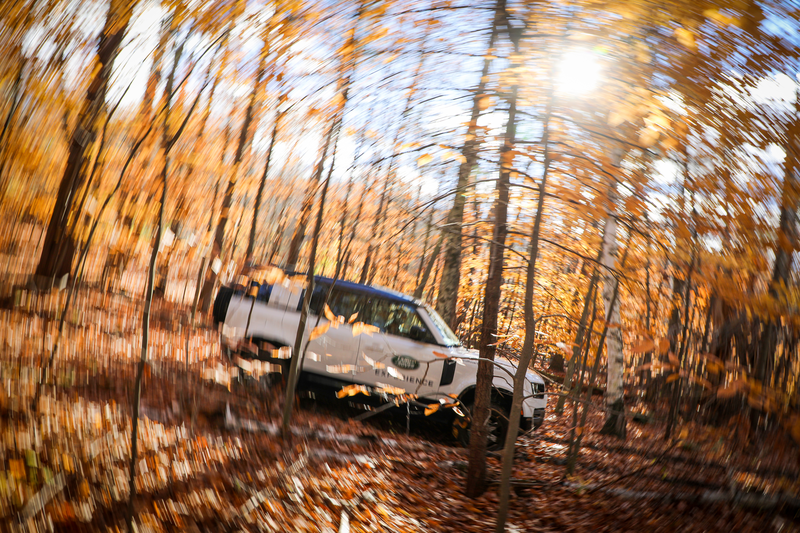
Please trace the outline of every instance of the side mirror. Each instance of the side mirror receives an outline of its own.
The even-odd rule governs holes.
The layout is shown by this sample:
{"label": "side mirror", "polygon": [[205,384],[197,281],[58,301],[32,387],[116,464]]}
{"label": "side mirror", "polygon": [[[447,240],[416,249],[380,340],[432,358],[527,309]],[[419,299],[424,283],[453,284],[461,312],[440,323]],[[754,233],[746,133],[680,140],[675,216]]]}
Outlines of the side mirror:
{"label": "side mirror", "polygon": [[410,339],[421,342],[427,338],[428,331],[424,328],[419,326],[411,326],[409,333]]}

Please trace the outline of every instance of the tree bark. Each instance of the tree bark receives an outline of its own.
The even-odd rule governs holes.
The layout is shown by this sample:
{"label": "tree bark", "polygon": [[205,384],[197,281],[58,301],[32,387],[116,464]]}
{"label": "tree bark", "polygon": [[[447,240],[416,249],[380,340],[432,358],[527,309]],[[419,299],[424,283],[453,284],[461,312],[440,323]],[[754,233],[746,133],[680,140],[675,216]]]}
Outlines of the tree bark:
{"label": "tree bark", "polygon": [[479,497],[484,491],[486,486],[486,464],[487,430],[493,375],[493,363],[496,351],[497,333],[497,323],[503,278],[505,242],[508,231],[507,220],[511,169],[513,164],[516,127],[516,103],[518,88],[515,84],[511,90],[508,118],[503,146],[501,149],[499,178],[496,185],[498,197],[494,206],[495,220],[489,258],[488,272],[484,296],[484,305],[481,329],[480,359],[478,363],[477,379],[470,435],[469,460],[466,484],[466,495],[471,498]]}
{"label": "tree bark", "polygon": [[320,204],[313,232],[307,276],[307,286],[302,305],[300,318],[292,355],[283,409],[282,428],[282,435],[285,441],[289,440],[291,436],[290,429],[291,418],[297,381],[305,353],[303,341],[311,297],[314,287],[314,274],[317,248],[323,220],[326,199],[330,181],[335,162],[336,147],[350,88],[350,82],[357,66],[358,51],[356,38],[359,22],[365,8],[365,2],[362,2],[357,10],[353,24],[345,41],[345,49],[352,51],[343,58],[341,69],[343,74],[338,85],[339,102],[334,112],[326,138],[323,156],[317,164],[318,174],[318,180],[321,175],[324,164],[324,155],[332,139],[334,143],[333,157],[329,167],[328,175],[323,183],[320,198]]}
{"label": "tree bark", "polygon": [[432,207],[429,212],[428,218],[426,224],[422,248],[423,252],[420,257],[416,277],[416,283],[419,287],[422,274],[424,269],[425,263],[425,252],[427,252],[428,247],[429,243],[430,233],[433,223],[433,218],[434,210]]}
{"label": "tree bark", "polygon": [[6,179],[4,179],[4,172],[7,161],[11,158],[10,149],[6,151],[6,137],[10,136],[10,132],[12,128],[12,122],[21,101],[20,95],[22,87],[22,80],[25,68],[29,60],[23,60],[21,51],[18,46],[16,51],[20,58],[20,62],[17,74],[14,80],[10,98],[8,98],[9,108],[0,133],[0,204],[5,196],[6,187]]}
{"label": "tree bark", "polygon": [[[348,183],[339,221],[339,233],[337,250],[336,269],[336,278],[341,271],[343,279],[346,279],[347,261],[350,251],[350,246],[355,236],[358,223],[359,223],[365,196],[368,189],[365,184],[361,194],[355,217],[352,223],[351,232],[346,244],[345,243],[345,228],[349,211],[349,204],[355,183],[355,178],[354,173],[356,164],[362,154],[366,140],[366,128],[363,128],[360,133],[354,158],[348,173]],[[372,110],[370,110],[370,120],[372,117]]]}
{"label": "tree bark", "polygon": [[[788,141],[785,146],[786,154],[784,165],[784,178],[781,196],[780,216],[776,242],[774,251],[775,255],[769,293],[772,300],[786,304],[792,283],[790,277],[793,253],[800,248],[800,235],[798,235],[798,220],[797,213],[800,208],[800,169],[797,162],[800,157],[800,122],[796,114],[800,111],[800,90],[796,90],[796,101],[792,120],[787,129]],[[770,368],[774,366],[774,356],[780,328],[780,317],[769,317],[761,335],[754,377],[762,383],[769,382],[771,375]]]}
{"label": "tree bark", "polygon": [[[586,295],[584,299],[584,305],[572,349],[572,356],[569,361],[561,389],[562,393],[559,397],[555,409],[555,413],[559,415],[563,412],[564,405],[566,397],[565,393],[572,389],[572,382],[576,364],[581,352],[584,341],[584,336],[586,335],[589,313],[591,307],[592,299],[599,274],[596,266],[595,267],[587,289]],[[601,248],[598,258],[603,253]]]}
{"label": "tree bark", "polygon": [[367,251],[360,275],[358,283],[362,284],[367,283],[369,277],[369,273],[372,266],[372,257],[374,250],[372,236],[376,234],[380,225],[382,215],[388,193],[389,183],[388,179],[384,181],[383,188],[377,211],[375,217],[370,235]]}
{"label": "tree bark", "polygon": [[[500,482],[500,498],[495,533],[504,533],[508,511],[510,494],[510,481],[514,459],[515,444],[518,434],[523,398],[525,391],[524,385],[528,368],[536,364],[536,354],[534,350],[537,326],[533,306],[536,270],[539,247],[539,238],[543,213],[548,173],[550,164],[549,142],[550,122],[554,100],[552,84],[548,91],[543,126],[542,142],[543,148],[543,167],[538,196],[537,207],[529,245],[529,260],[526,275],[524,306],[525,335],[519,361],[515,374],[513,396],[504,448]],[[515,43],[518,53],[519,44]],[[516,84],[512,91],[516,93]]]}
{"label": "tree bark", "polygon": [[[324,214],[325,204],[333,166],[332,160],[328,176],[324,181],[320,199],[320,204],[313,233],[311,248],[309,256],[309,268],[307,274],[307,284],[301,311],[301,315],[295,340],[294,349],[291,360],[286,392],[283,409],[282,428],[282,435],[284,440],[288,440],[291,435],[290,431],[291,417],[293,408],[295,391],[299,373],[302,367],[302,360],[306,354],[303,341],[311,297],[314,289],[314,275],[316,255]],[[338,114],[333,120],[333,126],[336,130],[333,134],[337,141],[339,128],[335,125],[340,118]],[[347,98],[347,87],[343,95]]]}
{"label": "tree bark", "polygon": [[47,227],[40,259],[35,272],[37,276],[52,279],[69,273],[74,251],[74,245],[66,227],[75,195],[83,183],[82,168],[90,153],[90,147],[96,135],[97,117],[104,105],[107,86],[110,78],[113,63],[126,30],[131,14],[126,1],[113,0],[109,8],[98,46],[98,60],[100,67],[96,72],[89,86],[79,114],[78,124],[72,135],[66,167],[63,172],[50,220]]}
{"label": "tree bark", "polygon": [[324,169],[324,164],[330,145],[336,124],[332,123],[325,137],[320,156],[315,166],[313,177],[308,187],[304,201],[301,207],[301,212],[290,243],[286,263],[286,269],[292,271],[297,268],[301,247],[305,236],[306,228],[310,219],[317,188],[321,181]]}
{"label": "tree bark", "polygon": [[165,206],[167,195],[167,180],[168,166],[165,160],[162,176],[163,183],[157,230],[154,241],[148,271],[148,278],[142,322],[142,346],[140,360],[138,364],[134,390],[131,439],[131,457],[129,465],[129,497],[127,513],[128,532],[134,532],[133,520],[134,510],[133,502],[136,495],[135,474],[138,451],[138,428],[142,382],[148,355],[150,314],[152,302],[156,261],[162,238]]}
{"label": "tree bark", "polygon": [[445,246],[444,260],[436,305],[436,310],[451,327],[455,330],[457,304],[460,279],[462,236],[462,229],[466,199],[465,190],[469,182],[470,175],[477,162],[480,144],[477,123],[481,110],[487,96],[484,94],[491,64],[494,45],[501,25],[505,19],[506,0],[497,0],[495,7],[494,18],[480,79],[473,96],[473,104],[469,124],[461,153],[464,159],[459,168],[454,201],[443,230],[447,234]]}
{"label": "tree bark", "polygon": [[297,267],[301,248],[305,235],[306,227],[310,218],[316,189],[321,181],[324,168],[324,164],[333,134],[337,127],[336,120],[341,121],[343,112],[347,101],[347,96],[351,80],[357,68],[360,46],[356,35],[359,21],[363,14],[366,6],[365,1],[362,1],[355,15],[353,26],[349,31],[342,50],[347,52],[342,63],[342,73],[337,84],[336,94],[342,96],[334,113],[334,119],[326,136],[325,141],[303,204],[296,228],[290,243],[286,263],[287,270],[293,270]]}
{"label": "tree bark", "polygon": [[342,279],[347,279],[347,274],[350,262],[350,254],[351,256],[350,248],[356,236],[358,227],[361,221],[361,217],[366,197],[371,185],[368,185],[369,180],[367,179],[364,184],[354,219],[352,223],[350,235],[348,239],[347,249],[344,260],[344,265],[342,271]]}
{"label": "tree bark", "polygon": [[[605,220],[602,254],[600,262],[603,267],[603,288],[602,295],[608,332],[605,338],[607,362],[607,379],[605,399],[607,409],[605,423],[600,433],[616,436],[625,439],[626,423],[624,410],[623,383],[624,362],[619,299],[616,295],[618,280],[615,274],[617,254],[618,256],[616,207],[617,199],[616,183],[609,187],[609,213]],[[614,165],[619,167],[619,161]]]}
{"label": "tree bark", "polygon": [[275,117],[269,146],[267,151],[264,169],[259,185],[253,209],[253,215],[248,242],[245,261],[246,265],[253,262],[254,249],[257,230],[259,213],[262,201],[263,192],[268,176],[273,150],[279,130],[280,122],[284,115],[282,111],[277,111]]}
{"label": "tree bark", "polygon": [[[568,451],[567,466],[566,470],[569,475],[573,474],[580,449],[592,396],[594,392],[596,379],[602,353],[609,330],[609,323],[606,319],[595,353],[594,362],[585,397],[584,398],[585,403],[582,409],[580,423],[575,423],[570,433],[570,445]],[[612,308],[617,305],[619,289],[619,282],[610,284],[612,289],[608,305]],[[624,252],[621,262],[621,268],[624,267],[629,249],[630,238]],[[574,420],[577,420],[577,406],[578,402],[576,400],[574,408]],[[591,344],[587,340],[587,356]]]}
{"label": "tree bark", "polygon": [[[142,320],[142,344],[140,360],[138,364],[134,390],[131,438],[131,456],[129,468],[129,497],[127,513],[127,523],[129,532],[134,532],[134,500],[136,495],[135,474],[138,451],[138,428],[141,394],[144,371],[148,356],[150,314],[154,290],[157,259],[160,249],[164,231],[165,212],[168,193],[169,153],[176,140],[181,134],[186,121],[172,138],[169,131],[170,103],[173,91],[175,73],[185,43],[185,39],[176,50],[172,67],[166,83],[165,94],[165,108],[162,135],[163,156],[164,160],[161,174],[162,188],[159,210],[157,230],[154,241],[149,264],[147,285]],[[174,35],[178,29],[176,22],[179,17],[171,17],[170,22],[170,33]]]}
{"label": "tree bark", "polygon": [[[440,254],[441,247],[445,237],[444,234],[441,234],[432,252],[418,284],[414,292],[414,298],[421,299],[432,269]],[[423,254],[420,267],[425,259]]]}
{"label": "tree bark", "polygon": [[[225,231],[233,202],[233,196],[238,178],[239,170],[249,139],[249,131],[255,111],[259,89],[263,82],[267,54],[262,52],[253,88],[251,92],[241,129],[232,168],[230,172],[230,177],[223,198],[218,222],[212,247],[211,261],[222,258],[223,247]],[[218,274],[213,268],[209,268],[201,294],[201,306],[203,314],[207,314],[211,306],[213,293]],[[269,45],[267,40],[264,46],[268,50]]]}

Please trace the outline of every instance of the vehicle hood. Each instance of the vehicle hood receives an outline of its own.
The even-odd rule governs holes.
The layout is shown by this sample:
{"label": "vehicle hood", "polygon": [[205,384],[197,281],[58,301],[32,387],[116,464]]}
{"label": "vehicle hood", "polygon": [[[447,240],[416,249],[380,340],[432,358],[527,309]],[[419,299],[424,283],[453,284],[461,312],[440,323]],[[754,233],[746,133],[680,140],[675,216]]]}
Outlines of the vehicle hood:
{"label": "vehicle hood", "polygon": [[[471,360],[470,363],[477,364],[479,356],[479,351],[462,347],[455,347],[450,349],[453,356]],[[500,357],[495,359],[495,363],[507,370],[513,375],[516,374],[517,364],[505,358]],[[537,372],[528,369],[526,373],[526,380],[529,382],[544,384],[544,380]],[[495,376],[503,376],[508,380],[513,379],[506,372],[499,368],[495,368]]]}

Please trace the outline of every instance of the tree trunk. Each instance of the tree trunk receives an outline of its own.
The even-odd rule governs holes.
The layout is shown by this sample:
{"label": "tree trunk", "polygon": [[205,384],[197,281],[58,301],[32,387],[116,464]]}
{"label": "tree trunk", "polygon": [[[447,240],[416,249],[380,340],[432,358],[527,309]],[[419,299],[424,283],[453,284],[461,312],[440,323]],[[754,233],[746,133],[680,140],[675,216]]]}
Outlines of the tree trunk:
{"label": "tree trunk", "polygon": [[[370,236],[376,235],[379,228],[384,207],[388,193],[389,185],[389,181],[388,179],[384,181],[383,189],[371,231]],[[372,256],[374,252],[374,245],[371,237],[370,237],[366,255],[358,283],[363,284],[368,282],[371,266]]]}
{"label": "tree trunk", "polygon": [[341,97],[331,120],[331,125],[326,136],[325,145],[323,156],[317,164],[318,173],[317,182],[321,176],[324,163],[324,156],[332,139],[334,143],[334,157],[330,163],[328,175],[324,181],[320,199],[320,204],[313,232],[307,276],[307,286],[302,305],[300,318],[292,355],[283,409],[282,434],[285,441],[291,437],[290,429],[291,417],[297,380],[304,355],[303,341],[311,297],[314,286],[314,274],[317,248],[324,215],[325,204],[331,176],[335,162],[335,152],[342,120],[347,102],[351,79],[356,70],[358,53],[358,45],[355,37],[357,32],[359,22],[366,6],[363,1],[359,6],[351,29],[345,42],[345,49],[351,50],[351,54],[343,59],[341,69],[343,74],[340,79],[337,92]]}
{"label": "tree trunk", "polygon": [[[673,372],[679,373],[683,362],[683,356],[687,347],[687,333],[690,323],[688,311],[689,310],[691,286],[691,279],[694,266],[694,256],[687,272],[687,277],[683,285],[685,293],[682,296],[683,314],[684,319],[681,328],[681,332],[678,357],[679,365]],[[678,408],[680,397],[681,387],[680,380],[672,382],[671,397],[664,438],[669,439],[673,430]]]}
{"label": "tree trunk", "polygon": [[[526,276],[524,307],[525,335],[518,365],[515,373],[513,395],[504,447],[500,484],[500,498],[495,533],[504,533],[510,498],[510,481],[514,459],[515,444],[518,434],[523,398],[525,391],[524,385],[528,368],[536,364],[536,356],[534,350],[537,326],[533,308],[536,268],[539,246],[539,240],[550,160],[549,149],[549,129],[554,97],[552,85],[548,89],[547,102],[543,123],[542,143],[543,147],[543,167],[538,196],[537,208],[529,246],[529,259]],[[519,44],[515,43],[518,52]],[[516,93],[516,85],[512,91]],[[511,167],[511,160],[507,164]]]}
{"label": "tree trunk", "polygon": [[124,35],[131,13],[126,3],[121,0],[112,0],[98,46],[98,60],[100,67],[96,72],[89,86],[79,114],[78,123],[70,141],[69,152],[66,165],[61,179],[51,217],[47,227],[40,259],[35,272],[37,276],[52,279],[69,273],[74,251],[74,245],[66,227],[75,195],[82,185],[82,168],[90,153],[90,147],[96,135],[97,117],[105,103],[106,90],[112,69],[112,64]]}
{"label": "tree trunk", "polygon": [[[559,396],[555,409],[555,413],[559,415],[563,412],[564,405],[566,397],[565,395],[572,387],[571,383],[575,370],[575,366],[582,350],[585,335],[587,330],[587,326],[592,299],[599,275],[597,267],[595,267],[587,289],[586,295],[584,299],[584,305],[575,338],[572,350],[572,355],[567,366],[561,390],[563,394]],[[602,251],[598,255],[598,262],[599,258]]]}
{"label": "tree trunk", "polygon": [[347,279],[347,272],[349,267],[351,254],[350,249],[352,243],[356,236],[358,226],[361,221],[361,217],[366,197],[371,185],[368,186],[368,179],[366,179],[360,197],[359,202],[353,222],[352,222],[350,235],[348,239],[347,250],[345,255],[344,264],[342,271],[342,279]]}
{"label": "tree trunk", "polygon": [[[168,278],[169,266],[172,258],[172,254],[175,248],[172,246],[162,259],[161,264],[157,269],[155,282],[153,291],[153,295],[163,299],[166,295],[166,287]],[[165,117],[169,117],[169,104],[170,98],[173,88],[175,74],[183,52],[185,41],[184,39],[180,45],[176,48],[170,73],[168,77],[164,98],[166,108]],[[169,142],[169,128],[167,120],[165,120],[162,133],[162,142],[166,149]],[[177,237],[177,228],[174,223],[177,217],[173,221],[173,226],[172,231]],[[179,214],[181,205],[179,201],[179,208],[178,212]]]}
{"label": "tree trunk", "polygon": [[[424,291],[426,285],[433,267],[440,254],[441,247],[445,237],[444,234],[441,234],[432,252],[419,282],[414,292],[414,297],[418,299],[422,298]],[[424,261],[424,254],[421,260],[421,265]]]}
{"label": "tree trunk", "polygon": [[616,261],[618,255],[616,205],[617,200],[616,185],[612,183],[609,194],[609,212],[605,221],[602,251],[600,262],[603,267],[603,288],[602,297],[604,305],[606,326],[608,330],[605,340],[607,361],[607,380],[605,398],[607,411],[604,425],[601,430],[602,434],[612,435],[624,439],[626,434],[626,423],[624,410],[623,387],[623,377],[624,365],[622,335],[620,323],[620,306],[617,287],[618,281],[615,275]]}
{"label": "tree trunk", "polygon": [[129,497],[127,513],[128,532],[133,532],[134,499],[136,495],[135,474],[138,451],[138,428],[142,383],[144,370],[148,355],[149,333],[149,324],[154,284],[154,277],[157,257],[162,238],[165,206],[167,195],[167,179],[168,167],[165,160],[162,176],[163,184],[157,231],[155,237],[148,270],[148,278],[142,322],[142,346],[140,360],[138,364],[134,390],[131,439],[131,457],[129,465]]}
{"label": "tree trunk", "polygon": [[[177,139],[180,135],[186,123],[171,138],[169,133],[170,102],[173,92],[174,78],[185,40],[176,50],[173,64],[165,87],[165,107],[162,136],[163,154],[164,161],[161,174],[162,184],[162,190],[157,229],[150,258],[144,308],[142,318],[142,344],[140,360],[137,369],[134,391],[131,438],[131,456],[129,468],[129,494],[127,522],[129,532],[134,532],[134,501],[136,494],[135,474],[138,451],[138,426],[143,375],[148,355],[150,313],[154,289],[157,259],[163,236],[166,205],[168,194],[169,154],[171,149]],[[178,29],[176,23],[179,17],[175,17],[171,19],[170,34],[175,35]]]}
{"label": "tree trunk", "polygon": [[[257,95],[262,84],[266,65],[266,55],[262,52],[260,61],[241,129],[232,168],[230,172],[230,177],[223,198],[218,222],[212,247],[212,262],[217,259],[222,260],[223,247],[225,231],[233,202],[233,196],[238,178],[239,170],[249,139],[249,129],[252,122],[257,102]],[[201,294],[201,306],[203,314],[207,314],[211,306],[213,293],[218,274],[213,268],[209,268]],[[267,41],[265,48],[269,46]]]}
{"label": "tree trunk", "polygon": [[416,283],[419,287],[425,264],[425,253],[427,252],[429,243],[430,233],[433,223],[433,218],[434,210],[431,206],[426,224],[422,248],[423,252],[420,257],[416,277]]}
{"label": "tree trunk", "polygon": [[[778,308],[785,307],[792,283],[790,278],[793,253],[800,248],[800,235],[798,235],[798,220],[797,213],[800,208],[800,169],[797,162],[800,155],[800,122],[796,114],[800,111],[800,90],[797,90],[793,118],[787,129],[788,141],[785,146],[786,154],[784,165],[784,179],[781,196],[780,214],[771,283],[769,289],[769,296],[774,300],[783,304]],[[774,365],[774,356],[778,340],[780,317],[770,317],[762,332],[755,371],[755,378],[766,385],[770,379],[770,367]]]}
{"label": "tree trunk", "polygon": [[246,265],[253,262],[254,249],[258,223],[257,222],[262,201],[263,192],[268,176],[273,150],[276,140],[281,120],[284,114],[283,112],[277,111],[275,117],[269,146],[267,151],[264,169],[259,185],[253,209],[253,216],[250,231],[245,261]]}
{"label": "tree trunk", "polygon": [[[648,256],[645,265],[646,278],[645,283],[646,312],[645,317],[645,329],[648,335],[652,335],[651,331],[652,311],[651,280],[651,262],[652,250],[649,235],[647,241],[647,250]],[[642,378],[645,390],[645,399],[651,399],[651,382],[652,372],[648,366]],[[652,364],[653,351],[651,350],[644,354],[644,364]],[[645,224],[649,227],[647,215],[645,213]],[[703,352],[707,351],[704,347]]]}
{"label": "tree trunk", "polygon": [[296,228],[290,243],[286,263],[286,268],[291,271],[297,268],[302,243],[305,237],[306,227],[310,218],[315,194],[315,189],[321,181],[324,168],[324,164],[334,131],[338,128],[336,121],[341,121],[344,109],[347,102],[347,96],[352,78],[357,68],[360,46],[356,35],[359,21],[365,10],[365,1],[362,1],[355,15],[353,26],[349,31],[342,50],[350,50],[349,54],[342,61],[342,74],[339,79],[337,86],[336,94],[343,96],[340,100],[334,112],[334,119],[326,136],[321,155],[318,161],[302,207]]}
{"label": "tree trunk", "polygon": [[282,242],[286,217],[284,216],[290,200],[287,198],[278,214],[278,224],[276,228],[273,244],[267,260],[268,264],[273,265],[275,264],[275,258],[280,248]]}
{"label": "tree trunk", "polygon": [[[610,328],[608,320],[606,320],[595,353],[593,368],[588,385],[581,414],[581,420],[577,424],[577,412],[578,400],[574,406],[574,421],[570,436],[566,470],[569,475],[573,475],[580,449],[592,396],[594,392],[596,378],[604,345],[608,348],[605,342]],[[608,305],[611,309],[617,305],[619,286],[618,281],[610,285],[612,289]],[[624,267],[629,249],[630,239],[628,239],[622,259],[620,268]],[[587,338],[586,356],[591,346]],[[591,327],[588,331],[591,335]],[[622,401],[621,396],[618,401]],[[593,316],[592,325],[594,321]]]}
{"label": "tree trunk", "polygon": [[[352,223],[351,234],[345,245],[345,229],[348,215],[350,198],[352,194],[355,183],[354,174],[356,163],[362,154],[366,140],[366,127],[360,131],[359,139],[353,161],[348,173],[348,183],[339,221],[339,233],[337,250],[336,269],[337,277],[341,272],[343,279],[346,279],[347,263],[347,259],[349,256],[350,246],[355,236],[357,226],[360,220],[364,199],[367,191],[366,182],[362,192],[355,217]],[[370,110],[370,120],[372,117],[372,110]]]}
{"label": "tree trunk", "polygon": [[495,7],[494,18],[480,79],[473,96],[473,105],[464,144],[461,153],[464,158],[459,168],[458,177],[453,205],[448,215],[444,230],[446,237],[444,260],[436,305],[436,309],[451,328],[455,329],[457,304],[460,279],[462,236],[462,228],[466,198],[465,193],[472,170],[477,162],[480,143],[477,122],[488,95],[484,94],[492,60],[495,42],[501,25],[504,21],[506,0],[497,0]]}
{"label": "tree trunk", "polygon": [[[573,399],[573,410],[571,418],[571,427],[568,441],[567,460],[567,471],[569,475],[574,472],[574,465],[577,458],[577,451],[573,455],[576,433],[579,426],[579,409],[581,391],[586,373],[589,353],[591,350],[591,341],[594,330],[594,325],[597,315],[597,301],[596,294],[597,286],[595,285],[587,298],[590,299],[592,308],[587,330],[587,337],[582,352],[577,370],[578,374],[575,384],[570,391],[570,394]],[[595,365],[600,364],[596,360]]]}
{"label": "tree trunk", "polygon": [[324,168],[324,164],[330,145],[335,128],[335,124],[332,122],[324,141],[319,159],[317,161],[312,179],[309,184],[304,201],[301,208],[301,212],[290,243],[286,263],[286,269],[293,272],[297,267],[302,243],[305,237],[306,228],[310,219],[317,187],[322,180]]}
{"label": "tree trunk", "polygon": [[[6,145],[6,137],[10,136],[10,132],[12,128],[12,122],[21,101],[20,95],[22,87],[22,80],[25,68],[29,61],[19,57],[20,65],[13,83],[13,87],[11,91],[11,95],[8,99],[9,105],[9,109],[0,132],[0,204],[5,196],[6,186],[6,181],[4,178],[4,171],[7,161],[11,159],[11,155],[8,151],[4,149]],[[17,46],[17,53],[22,56],[21,51]]]}
{"label": "tree trunk", "polygon": [[[514,84],[509,101],[509,112],[503,147],[501,149],[499,178],[496,185],[498,197],[495,203],[495,221],[489,257],[488,273],[484,295],[484,305],[481,332],[480,359],[478,365],[477,377],[470,435],[469,460],[466,484],[466,495],[471,498],[476,498],[484,492],[486,484],[486,464],[487,426],[492,389],[493,373],[493,363],[496,351],[497,333],[497,323],[503,278],[505,242],[508,231],[507,216],[509,199],[510,177],[513,163],[516,126],[516,103],[518,87]],[[498,17],[502,17],[505,5],[498,2]]]}
{"label": "tree trunk", "polygon": [[[282,435],[284,440],[288,440],[291,434],[290,430],[291,418],[297,381],[305,353],[303,341],[311,297],[314,289],[314,273],[317,248],[323,220],[326,199],[333,167],[332,161],[329,173],[323,184],[320,200],[320,204],[312,237],[312,243],[309,258],[309,267],[307,275],[307,285],[301,310],[301,315],[295,340],[294,349],[291,360],[286,392],[283,409],[282,428]],[[335,123],[341,118],[338,114],[333,120],[332,131],[335,127],[336,131],[331,133],[338,139],[338,128]],[[344,94],[346,101],[347,93],[346,88]]]}

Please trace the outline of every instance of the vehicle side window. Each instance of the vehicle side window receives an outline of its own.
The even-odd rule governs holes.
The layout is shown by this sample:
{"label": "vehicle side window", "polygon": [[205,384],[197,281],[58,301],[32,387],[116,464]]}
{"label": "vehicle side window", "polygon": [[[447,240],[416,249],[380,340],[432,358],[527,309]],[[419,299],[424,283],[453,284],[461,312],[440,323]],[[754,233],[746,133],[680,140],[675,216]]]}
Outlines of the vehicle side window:
{"label": "vehicle side window", "polygon": [[[309,306],[309,313],[315,315],[320,315],[329,287],[327,284],[315,283]],[[300,304],[300,308],[302,305],[302,299]]]}
{"label": "vehicle side window", "polygon": [[436,341],[431,331],[428,330],[418,313],[415,310],[414,313],[410,320],[410,324],[408,326],[406,331],[410,334],[411,328],[416,326],[421,329],[424,333],[421,338],[413,339],[425,343],[432,344],[436,344]]}
{"label": "vehicle side window", "polygon": [[256,299],[257,301],[261,301],[268,304],[273,286],[268,284],[263,284],[259,287]]}
{"label": "vehicle side window", "polygon": [[342,316],[348,321],[352,315],[357,313],[355,321],[362,321],[361,315],[367,299],[362,295],[343,290],[338,290],[335,286],[329,301],[329,306],[332,312],[338,316]]}
{"label": "vehicle side window", "polygon": [[413,306],[404,303],[378,298],[372,298],[367,318],[365,320],[385,333],[401,337],[413,339],[411,329],[416,326],[427,333],[422,338],[414,339],[424,342],[434,342],[433,337],[427,329]]}

